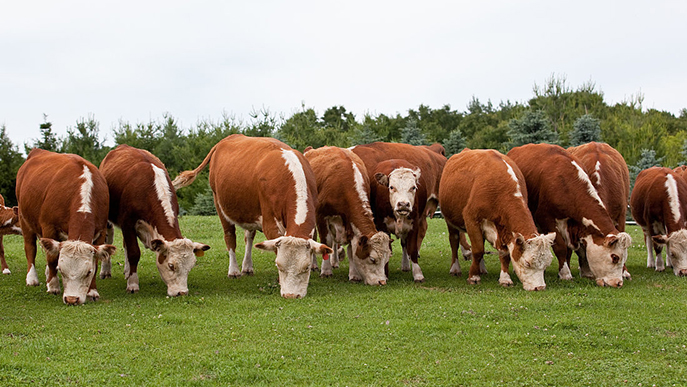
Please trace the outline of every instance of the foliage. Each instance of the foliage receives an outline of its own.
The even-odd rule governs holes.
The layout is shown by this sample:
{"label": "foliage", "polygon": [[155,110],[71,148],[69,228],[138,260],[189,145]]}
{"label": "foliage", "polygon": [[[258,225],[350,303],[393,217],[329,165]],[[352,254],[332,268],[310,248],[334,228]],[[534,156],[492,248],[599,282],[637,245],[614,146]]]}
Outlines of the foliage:
{"label": "foliage", "polygon": [[663,159],[662,157],[656,157],[656,151],[652,149],[642,149],[640,157],[638,161],[634,164],[629,166],[630,177],[631,183],[631,187],[634,187],[634,183],[637,176],[642,170],[650,168],[656,166],[661,166]]}
{"label": "foliage", "polygon": [[15,189],[16,183],[16,176],[17,172],[24,160],[18,149],[7,135],[6,126],[2,125],[0,128],[0,194],[4,197],[6,206],[13,206],[17,204]]}
{"label": "foliage", "polygon": [[510,140],[510,148],[532,143],[550,143],[554,144],[558,143],[558,134],[552,130],[548,119],[543,111],[539,110],[535,111],[529,110],[519,119],[512,119],[508,124],[510,129],[508,133]]}
{"label": "foliage", "polygon": [[417,125],[417,121],[412,118],[407,121],[406,125],[401,131],[401,142],[406,144],[415,145],[428,145],[428,141],[420,129]]}
{"label": "foliage", "polygon": [[196,195],[194,204],[188,211],[190,215],[201,215],[199,216],[217,215],[216,208],[214,204],[213,193],[209,185],[206,190],[201,194]]}
{"label": "foliage", "polygon": [[46,150],[53,152],[58,152],[60,144],[60,140],[57,136],[52,129],[52,123],[47,120],[47,116],[48,115],[44,114],[44,121],[39,127],[41,137],[33,141],[32,145],[24,144],[25,152],[27,155],[34,148],[38,148]]}
{"label": "foliage", "polygon": [[447,158],[449,158],[453,155],[461,152],[466,146],[466,143],[459,128],[450,133],[449,137],[444,141],[443,145],[445,149]]}
{"label": "foliage", "polygon": [[367,144],[379,141],[382,141],[382,137],[375,133],[370,126],[366,125],[359,125],[353,130],[349,139],[352,146],[353,145],[360,145]]}
{"label": "foliage", "polygon": [[105,141],[100,138],[99,129],[99,123],[93,116],[89,115],[87,119],[84,118],[78,119],[75,128],[67,127],[67,135],[60,147],[59,151],[62,153],[70,153],[79,155],[92,163],[97,167],[110,149],[104,145]]}
{"label": "foliage", "polygon": [[573,125],[573,129],[570,134],[570,146],[577,146],[591,142],[601,142],[601,130],[600,121],[589,114],[585,114],[585,115],[577,119]]}

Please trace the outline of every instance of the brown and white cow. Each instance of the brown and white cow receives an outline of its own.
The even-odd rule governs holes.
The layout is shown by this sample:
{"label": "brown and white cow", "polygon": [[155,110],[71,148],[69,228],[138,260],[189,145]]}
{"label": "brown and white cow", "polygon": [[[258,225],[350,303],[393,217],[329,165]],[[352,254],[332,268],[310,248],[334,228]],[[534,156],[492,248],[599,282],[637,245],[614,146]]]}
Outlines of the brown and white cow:
{"label": "brown and white cow", "polygon": [[4,199],[2,195],[0,195],[0,264],[2,269],[2,273],[9,275],[11,272],[6,262],[3,241],[3,235],[16,234],[21,235],[21,230],[19,226],[18,211],[18,206],[10,207],[6,207]]}
{"label": "brown and white cow", "polygon": [[[200,171],[209,163],[209,181],[213,192],[214,202],[224,230],[224,237],[230,257],[228,276],[233,277],[253,273],[251,249],[256,230],[261,230],[268,239],[254,247],[275,252],[282,297],[298,298],[306,296],[311,267],[311,253],[329,254],[333,251],[324,244],[318,243],[312,239],[316,222],[315,210],[317,203],[316,179],[307,161],[300,152],[273,138],[251,138],[237,133],[222,140],[212,148],[202,163],[195,170],[183,172],[172,182],[175,188],[185,187],[193,182]],[[245,230],[246,251],[240,272],[236,259],[236,224]]]}
{"label": "brown and white cow", "polygon": [[687,182],[687,165],[681,165],[673,169],[673,172]]}
{"label": "brown and white cow", "polygon": [[513,283],[508,272],[511,259],[516,274],[521,281],[525,290],[545,290],[544,273],[552,260],[551,247],[555,238],[555,233],[539,235],[527,203],[527,191],[524,177],[513,161],[495,150],[464,150],[449,159],[443,171],[442,182],[439,192],[439,202],[448,228],[452,254],[452,271],[455,265],[460,273],[457,257],[459,232],[467,232],[472,246],[472,264],[470,268],[468,282],[472,284],[480,283],[480,265],[483,259],[485,238],[499,251],[501,266],[499,284],[512,287]]}
{"label": "brown and white cow", "polygon": [[114,246],[104,243],[106,238],[109,201],[107,182],[95,166],[81,157],[73,154],[60,154],[38,149],[33,149],[17,173],[16,193],[19,207],[19,215],[28,267],[26,280],[27,286],[37,286],[39,282],[35,266],[36,238],[41,237],[40,242],[46,252],[46,272],[47,292],[57,294],[60,290],[57,272],[59,267],[64,287],[63,302],[72,305],[83,304],[87,298],[97,300],[99,295],[96,289],[95,276],[98,261],[109,258],[116,250]]}
{"label": "brown and white cow", "polygon": [[548,144],[529,144],[511,149],[508,155],[516,164],[524,175],[528,192],[528,204],[540,232],[557,232],[553,248],[559,262],[559,278],[571,281],[570,258],[573,250],[586,255],[590,270],[599,286],[621,287],[623,283],[623,267],[627,258],[627,250],[631,243],[631,237],[627,233],[617,230],[591,180],[580,164],[581,162],[560,146]]}
{"label": "brown and white cow", "polygon": [[[590,178],[610,217],[619,231],[624,232],[630,189],[629,171],[623,156],[616,150],[606,143],[592,142],[575,147],[566,149],[581,162],[580,164]],[[580,269],[582,277],[594,278],[588,267],[585,257],[580,256]],[[623,278],[632,279],[625,265],[623,269]]]}
{"label": "brown and white cow", "polygon": [[[640,172],[636,179],[630,200],[632,215],[644,232],[647,254],[647,268],[655,267],[656,271],[664,271],[666,266],[672,266],[676,276],[687,276],[687,183],[670,169],[661,167],[653,167]],[[664,264],[661,254],[664,245],[666,248],[666,260]],[[654,259],[654,250],[657,254]]]}
{"label": "brown and white cow", "polygon": [[[376,229],[369,200],[370,190],[370,183],[366,169],[359,157],[347,149],[327,146],[312,150],[307,150],[304,155],[311,165],[317,181],[318,203],[316,210],[318,231],[320,235],[320,242],[327,244],[337,251],[336,245],[344,246],[350,243],[348,248],[349,266],[349,281],[363,281],[369,285],[385,285],[387,278],[385,270],[391,255],[389,235]],[[321,276],[332,276],[332,267],[330,260],[323,260]]]}
{"label": "brown and white cow", "polygon": [[[125,276],[127,280],[127,291],[131,293],[139,291],[139,283],[137,269],[141,254],[137,238],[141,240],[145,247],[155,252],[158,270],[163,280],[167,285],[167,294],[171,296],[186,295],[188,291],[188,276],[196,261],[196,256],[202,256],[210,247],[204,244],[194,242],[182,237],[177,218],[179,209],[176,194],[164,164],[155,156],[149,152],[126,145],[121,145],[109,152],[100,165],[100,170],[107,181],[110,197],[109,220],[121,228],[126,255]],[[101,270],[101,278],[111,276],[109,263],[104,261]],[[112,243],[113,232],[108,234],[108,243]]]}

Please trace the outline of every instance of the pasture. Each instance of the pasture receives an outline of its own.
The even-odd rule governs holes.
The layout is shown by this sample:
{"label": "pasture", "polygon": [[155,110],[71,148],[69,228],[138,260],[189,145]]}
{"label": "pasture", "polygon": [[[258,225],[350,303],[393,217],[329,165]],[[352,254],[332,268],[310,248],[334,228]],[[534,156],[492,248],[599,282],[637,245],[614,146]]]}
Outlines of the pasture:
{"label": "pasture", "polygon": [[[140,293],[127,295],[123,271],[124,254],[118,229],[115,241],[118,251],[113,258],[113,279],[97,280],[101,299],[78,307],[66,307],[60,297],[46,293],[43,252],[36,257],[41,287],[25,287],[26,264],[21,237],[5,236],[6,255],[13,274],[0,276],[0,385],[402,385],[480,386],[497,385],[557,386],[586,385],[668,386],[687,385],[687,279],[646,269],[646,256],[640,229],[629,227],[633,240],[627,265],[634,278],[619,289],[597,287],[593,281],[578,278],[577,261],[573,256],[573,282],[558,281],[556,260],[546,272],[547,291],[526,293],[514,273],[515,288],[498,286],[499,263],[496,255],[486,255],[488,273],[476,287],[466,284],[467,262],[462,260],[463,278],[449,276],[450,251],[443,219],[431,219],[419,261],[427,282],[415,285],[411,273],[400,272],[400,244],[395,241],[388,285],[376,288],[348,282],[348,261],[327,280],[313,272],[306,297],[297,301],[280,298],[274,255],[254,249],[255,276],[231,280],[226,277],[228,261],[218,217],[180,217],[183,235],[212,247],[189,274],[189,296],[169,299],[150,250],[144,253],[139,267]],[[237,256],[244,257],[241,238]]]}

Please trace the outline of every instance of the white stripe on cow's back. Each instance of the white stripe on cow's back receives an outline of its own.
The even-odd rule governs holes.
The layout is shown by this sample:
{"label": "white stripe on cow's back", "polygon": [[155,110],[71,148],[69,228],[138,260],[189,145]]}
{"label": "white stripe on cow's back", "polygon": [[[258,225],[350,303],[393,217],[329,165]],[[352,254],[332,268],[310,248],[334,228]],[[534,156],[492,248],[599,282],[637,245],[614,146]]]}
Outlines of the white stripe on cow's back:
{"label": "white stripe on cow's back", "polygon": [[354,161],[351,161],[353,169],[354,178],[356,191],[362,203],[364,211],[367,216],[372,216],[372,212],[368,197],[364,187],[364,180],[362,174]]}
{"label": "white stripe on cow's back", "polygon": [[172,192],[166,174],[164,170],[151,163],[154,174],[154,184],[157,197],[160,202],[166,218],[170,227],[174,227],[175,216],[172,204]]}
{"label": "white stripe on cow's back", "polygon": [[514,195],[516,197],[522,198],[523,196],[521,190],[521,189],[518,178],[510,164],[509,164],[504,160],[502,159],[507,168],[508,173],[512,179],[516,184],[516,191]]}
{"label": "white stripe on cow's back", "polygon": [[673,176],[669,174],[666,177],[666,181],[665,185],[668,197],[671,213],[673,217],[673,220],[675,223],[679,222],[680,216],[680,207],[678,191],[677,184]]}
{"label": "white stripe on cow's back", "polygon": [[599,196],[597,191],[594,187],[589,177],[586,173],[575,161],[571,161],[572,165],[576,168],[578,173],[578,177],[581,181],[587,185],[587,190],[590,196],[598,202],[601,207],[606,208]]}
{"label": "white stripe on cow's back", "polygon": [[285,161],[285,164],[291,173],[295,181],[296,201],[296,208],[295,223],[299,225],[303,224],[307,218],[308,210],[307,202],[308,200],[308,186],[302,164],[295,153],[291,150],[282,149],[282,156]]}
{"label": "white stripe on cow's back", "polygon": [[94,185],[93,183],[92,174],[87,165],[83,165],[83,173],[80,178],[84,179],[80,189],[81,205],[77,211],[78,212],[87,213],[91,213],[91,204],[92,190]]}
{"label": "white stripe on cow's back", "polygon": [[599,187],[601,186],[601,175],[600,177],[601,164],[599,160],[598,159],[595,165],[595,171],[593,174],[593,176],[596,180],[596,186]]}

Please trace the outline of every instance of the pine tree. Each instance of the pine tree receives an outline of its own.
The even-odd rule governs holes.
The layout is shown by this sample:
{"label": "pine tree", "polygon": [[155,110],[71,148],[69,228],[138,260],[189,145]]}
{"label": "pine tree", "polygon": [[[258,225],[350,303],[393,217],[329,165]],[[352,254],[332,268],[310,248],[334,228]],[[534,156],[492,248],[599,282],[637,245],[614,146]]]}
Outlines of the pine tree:
{"label": "pine tree", "polygon": [[570,133],[570,146],[577,146],[594,141],[598,142],[601,141],[601,133],[600,120],[595,118],[589,114],[585,114],[579,118],[574,122],[573,129]]}
{"label": "pine tree", "polygon": [[412,145],[427,145],[427,141],[425,136],[419,128],[415,119],[409,119],[405,127],[401,131],[401,142]]}
{"label": "pine tree", "polygon": [[629,168],[631,184],[631,188],[635,187],[634,186],[635,180],[638,174],[643,170],[656,166],[660,166],[664,158],[663,157],[659,158],[656,157],[656,151],[652,149],[642,149],[640,157],[638,161],[634,165],[630,165]]}
{"label": "pine tree", "polygon": [[214,204],[213,193],[210,187],[208,187],[205,192],[196,196],[194,204],[188,212],[192,215],[201,215],[206,216],[213,215],[217,215],[216,209]]}
{"label": "pine tree", "polygon": [[0,194],[2,194],[5,199],[7,206],[11,206],[16,205],[15,184],[16,186],[16,175],[19,168],[22,164],[24,160],[20,152],[7,135],[5,124],[0,127]]}
{"label": "pine tree", "polygon": [[443,145],[445,149],[447,158],[449,158],[453,155],[461,152],[466,146],[466,142],[460,130],[456,128],[455,130],[450,133],[448,138],[444,141]]}
{"label": "pine tree", "polygon": [[510,139],[510,148],[532,143],[546,143],[557,144],[559,140],[558,134],[551,129],[550,123],[545,113],[542,110],[534,111],[529,110],[519,119],[512,119],[508,124],[510,129],[508,132]]}
{"label": "pine tree", "polygon": [[43,149],[54,152],[57,152],[59,147],[59,140],[55,133],[52,130],[52,123],[47,120],[47,116],[48,115],[44,114],[44,121],[39,128],[41,135],[39,139],[33,141],[33,145],[24,144],[25,153],[28,154],[34,148],[38,148]]}

